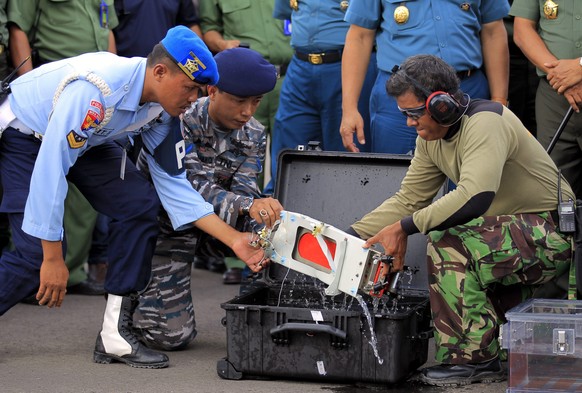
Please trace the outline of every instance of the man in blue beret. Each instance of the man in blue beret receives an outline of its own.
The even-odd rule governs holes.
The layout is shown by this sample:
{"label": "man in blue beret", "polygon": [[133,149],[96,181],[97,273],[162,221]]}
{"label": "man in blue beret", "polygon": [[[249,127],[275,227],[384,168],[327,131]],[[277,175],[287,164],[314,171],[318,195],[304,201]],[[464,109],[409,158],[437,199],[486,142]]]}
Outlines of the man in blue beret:
{"label": "man in blue beret", "polygon": [[[269,63],[256,51],[239,47],[220,52],[215,57],[220,76],[219,82],[208,86],[208,97],[197,99],[182,117],[182,128],[187,140],[187,152],[184,165],[189,182],[214,208],[214,212],[229,225],[241,231],[255,232],[264,226],[273,226],[284,207],[274,198],[261,198],[258,180],[266,150],[266,133],[264,127],[253,117],[264,95],[273,90],[277,80],[275,67]],[[204,235],[198,229],[164,234],[173,244],[169,258],[155,258],[151,283],[140,298],[140,303],[134,318],[135,327],[141,332],[143,342],[152,347],[170,350],[185,347],[196,335],[194,313],[190,287],[191,267],[194,253],[223,257],[235,255],[210,236]],[[149,153],[143,151],[138,162],[140,168],[149,164],[144,159]],[[162,229],[170,227],[166,216],[161,214]],[[175,150],[175,146],[170,145],[167,150]]]}
{"label": "man in blue beret", "polygon": [[109,238],[109,265],[105,286],[108,296],[102,329],[98,335],[93,358],[98,363],[123,362],[133,367],[159,368],[168,366],[168,357],[139,343],[133,333],[132,318],[138,299],[137,293],[146,287],[151,275],[151,261],[159,229],[157,219],[160,199],[175,229],[194,226],[227,244],[254,271],[259,271],[264,263],[264,252],[249,245],[249,234],[237,232],[214,214],[213,209],[190,185],[184,173],[169,173],[166,162],[178,162],[185,150],[170,152],[158,159],[150,154],[147,158],[154,186],[128,161],[123,147],[133,135],[141,133],[146,150],[156,151],[172,130],[174,117],[184,113],[198,97],[200,89],[207,84],[218,84],[218,73],[215,61],[204,43],[189,29],[183,26],[170,29],[161,43],[155,46],[147,58],[124,58],[105,52],[91,53],[47,64],[25,74],[10,84],[11,94],[0,106],[0,174],[4,192],[0,212],[8,213],[15,250],[3,253],[0,259],[0,316],[23,298],[35,293],[40,304],[50,308],[61,306],[65,295],[68,272],[63,259],[63,204],[67,189],[67,180],[75,184],[97,211],[111,218]]}

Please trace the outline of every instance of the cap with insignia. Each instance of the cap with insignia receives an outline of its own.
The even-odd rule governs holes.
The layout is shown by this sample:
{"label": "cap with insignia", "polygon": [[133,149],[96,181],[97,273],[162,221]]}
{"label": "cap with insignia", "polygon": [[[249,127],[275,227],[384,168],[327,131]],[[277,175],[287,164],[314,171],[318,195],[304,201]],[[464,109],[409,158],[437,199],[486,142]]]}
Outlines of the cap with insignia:
{"label": "cap with insignia", "polygon": [[190,29],[184,26],[177,26],[170,29],[161,43],[164,47],[170,56],[188,77],[194,81],[203,84],[217,84],[219,77],[215,62],[210,51],[202,40]]}
{"label": "cap with insignia", "polygon": [[216,85],[219,89],[227,93],[241,97],[259,96],[269,92],[274,89],[277,79],[277,72],[275,67],[266,60],[257,52],[251,49],[239,47],[225,50],[216,54],[214,58],[218,68],[220,79]]}

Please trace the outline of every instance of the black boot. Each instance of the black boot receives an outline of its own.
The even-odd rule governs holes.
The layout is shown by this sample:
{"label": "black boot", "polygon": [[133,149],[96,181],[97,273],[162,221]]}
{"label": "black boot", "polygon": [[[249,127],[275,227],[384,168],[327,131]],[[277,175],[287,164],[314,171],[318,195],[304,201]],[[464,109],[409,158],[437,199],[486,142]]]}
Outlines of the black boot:
{"label": "black boot", "polygon": [[506,379],[506,373],[498,357],[483,363],[470,364],[443,364],[422,369],[418,377],[420,381],[430,385],[443,386],[453,386],[466,385],[479,382],[488,383],[502,381]]}
{"label": "black boot", "polygon": [[108,364],[115,360],[121,362],[128,364],[129,366],[141,368],[163,368],[168,366],[168,357],[162,353],[148,348],[139,342],[132,330],[133,322],[133,314],[138,302],[137,296],[120,296],[109,294],[108,296],[102,329],[97,338],[94,354],[94,361],[98,363]]}

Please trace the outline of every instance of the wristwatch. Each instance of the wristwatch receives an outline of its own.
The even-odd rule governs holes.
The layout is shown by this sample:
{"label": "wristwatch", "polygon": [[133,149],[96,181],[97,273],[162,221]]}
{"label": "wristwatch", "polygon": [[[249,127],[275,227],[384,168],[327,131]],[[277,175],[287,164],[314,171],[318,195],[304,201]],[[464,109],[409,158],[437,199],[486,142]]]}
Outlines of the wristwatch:
{"label": "wristwatch", "polygon": [[242,214],[247,215],[249,215],[250,208],[252,207],[254,200],[253,198],[249,197],[244,197],[240,205],[240,209]]}

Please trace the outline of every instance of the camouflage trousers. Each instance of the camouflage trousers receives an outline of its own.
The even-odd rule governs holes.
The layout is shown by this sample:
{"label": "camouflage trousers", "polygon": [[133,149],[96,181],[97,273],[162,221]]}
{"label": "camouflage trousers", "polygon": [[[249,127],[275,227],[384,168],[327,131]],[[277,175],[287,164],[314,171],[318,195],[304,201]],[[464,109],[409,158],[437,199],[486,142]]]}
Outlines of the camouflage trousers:
{"label": "camouflage trousers", "polygon": [[192,263],[178,257],[174,254],[169,258],[154,258],[152,265],[152,276],[149,284],[145,291],[140,295],[139,304],[134,314],[134,325],[136,332],[149,347],[167,350],[176,350],[184,347],[195,338],[197,333],[196,329],[194,308],[191,293],[191,275]]}
{"label": "camouflage trousers", "polygon": [[[191,282],[192,264],[195,255],[201,255],[213,257],[220,257],[233,253],[225,245],[198,230],[190,230],[178,232],[173,232],[169,219],[161,217],[160,222],[161,232],[158,239],[157,252],[168,257],[154,257],[152,264],[151,278],[147,287],[140,295],[139,304],[134,314],[134,325],[136,332],[149,347],[165,350],[176,350],[184,347],[196,337],[195,313],[191,293]],[[158,252],[161,247],[164,252]]]}
{"label": "camouflage trousers", "polygon": [[[429,234],[428,255],[429,292],[432,316],[435,329],[436,359],[439,363],[452,364],[475,363],[490,360],[499,354],[499,325],[505,321],[504,314],[508,309],[533,296],[536,289],[561,276],[568,275],[572,254],[572,238],[558,232],[549,213],[479,217],[469,222],[443,231],[434,231]],[[561,295],[567,294],[565,289]]]}

